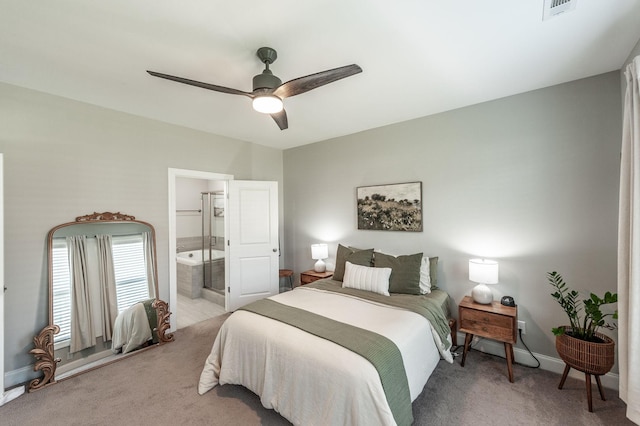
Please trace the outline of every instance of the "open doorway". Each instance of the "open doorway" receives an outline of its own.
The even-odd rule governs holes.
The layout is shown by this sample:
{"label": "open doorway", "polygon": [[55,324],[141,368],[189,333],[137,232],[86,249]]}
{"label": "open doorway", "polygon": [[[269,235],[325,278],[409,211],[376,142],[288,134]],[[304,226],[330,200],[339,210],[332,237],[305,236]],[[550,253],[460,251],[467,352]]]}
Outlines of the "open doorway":
{"label": "open doorway", "polygon": [[233,175],[178,169],[169,169],[169,195],[170,303],[172,330],[179,329],[225,312],[225,290],[228,277],[228,257],[225,250],[225,243],[228,226],[225,219],[226,195],[227,182],[233,179]]}

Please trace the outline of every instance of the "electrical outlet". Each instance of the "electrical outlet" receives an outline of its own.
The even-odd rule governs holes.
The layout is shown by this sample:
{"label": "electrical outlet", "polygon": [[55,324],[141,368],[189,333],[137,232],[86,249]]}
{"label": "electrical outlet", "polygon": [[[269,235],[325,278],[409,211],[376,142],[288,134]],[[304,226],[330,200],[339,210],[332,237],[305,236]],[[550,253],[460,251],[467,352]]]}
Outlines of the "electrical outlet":
{"label": "electrical outlet", "polygon": [[518,329],[522,331],[521,332],[522,334],[526,334],[526,325],[525,321],[522,321],[518,320]]}

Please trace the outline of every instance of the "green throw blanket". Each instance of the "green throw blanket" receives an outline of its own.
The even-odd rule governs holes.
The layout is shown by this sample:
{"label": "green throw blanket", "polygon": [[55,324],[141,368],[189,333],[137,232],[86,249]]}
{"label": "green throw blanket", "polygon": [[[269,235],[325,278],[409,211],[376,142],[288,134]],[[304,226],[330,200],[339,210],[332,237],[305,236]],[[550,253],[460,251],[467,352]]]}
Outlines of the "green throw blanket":
{"label": "green throw blanket", "polygon": [[413,421],[411,399],[402,356],[396,345],[390,340],[376,333],[330,319],[298,308],[287,306],[269,299],[263,299],[240,308],[287,324],[342,346],[360,355],[369,361],[377,370],[390,408],[397,425],[410,425]]}
{"label": "green throw blanket", "polygon": [[158,324],[157,323],[157,313],[156,309],[152,306],[156,299],[149,299],[142,302],[146,312],[150,328],[152,331],[152,342],[155,344],[159,342],[157,331]]}
{"label": "green throw blanket", "polygon": [[[306,287],[312,287],[322,290],[355,296],[361,298],[375,302],[405,309],[416,313],[422,316],[428,320],[434,328],[444,346],[444,350],[448,350],[452,346],[447,339],[451,332],[448,322],[447,315],[443,309],[443,304],[448,304],[448,296],[443,292],[438,290],[430,294],[422,295],[397,294],[393,293],[388,296],[367,291],[349,288],[343,288],[341,282],[328,279],[322,279],[306,285]],[[445,296],[443,301],[441,294]]]}

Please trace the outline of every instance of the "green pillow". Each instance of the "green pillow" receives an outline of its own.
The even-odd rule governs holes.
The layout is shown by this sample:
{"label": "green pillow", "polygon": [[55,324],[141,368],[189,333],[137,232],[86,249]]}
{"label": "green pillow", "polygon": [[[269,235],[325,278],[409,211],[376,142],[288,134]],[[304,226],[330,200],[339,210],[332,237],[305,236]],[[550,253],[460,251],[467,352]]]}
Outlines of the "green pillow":
{"label": "green pillow", "polygon": [[337,249],[335,269],[332,279],[338,281],[342,281],[344,276],[346,260],[354,264],[368,267],[372,266],[373,249],[362,250],[350,247],[346,247],[339,244]]}
{"label": "green pillow", "polygon": [[398,293],[418,295],[421,294],[419,285],[420,277],[420,270],[423,254],[421,253],[410,255],[393,256],[376,252],[374,256],[374,267],[385,267],[392,268],[390,279],[389,293]]}

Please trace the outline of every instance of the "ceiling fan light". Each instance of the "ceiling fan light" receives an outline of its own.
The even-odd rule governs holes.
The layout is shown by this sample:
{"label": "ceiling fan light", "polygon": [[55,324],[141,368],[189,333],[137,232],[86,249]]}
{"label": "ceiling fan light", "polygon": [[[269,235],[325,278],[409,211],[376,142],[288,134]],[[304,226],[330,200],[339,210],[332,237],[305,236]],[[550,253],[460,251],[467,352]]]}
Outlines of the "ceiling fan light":
{"label": "ceiling fan light", "polygon": [[272,114],[277,113],[283,110],[283,104],[282,100],[278,97],[274,95],[268,95],[264,96],[258,96],[253,99],[252,103],[254,110],[263,113],[268,114]]}

